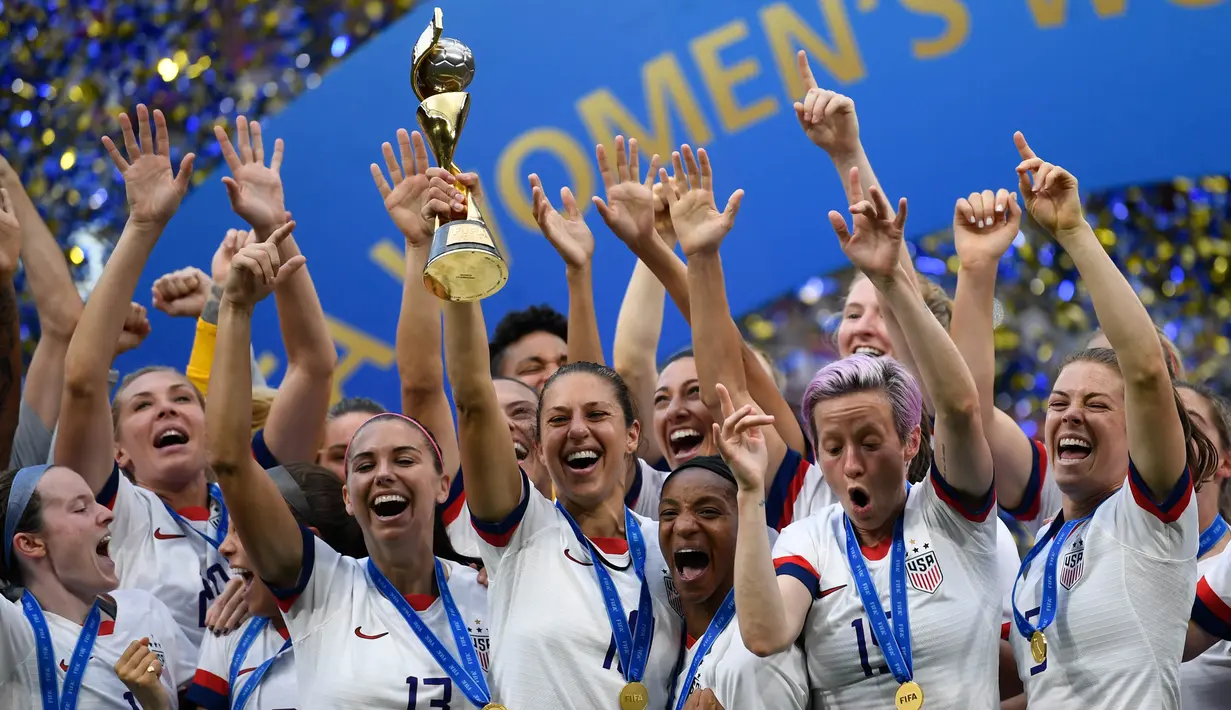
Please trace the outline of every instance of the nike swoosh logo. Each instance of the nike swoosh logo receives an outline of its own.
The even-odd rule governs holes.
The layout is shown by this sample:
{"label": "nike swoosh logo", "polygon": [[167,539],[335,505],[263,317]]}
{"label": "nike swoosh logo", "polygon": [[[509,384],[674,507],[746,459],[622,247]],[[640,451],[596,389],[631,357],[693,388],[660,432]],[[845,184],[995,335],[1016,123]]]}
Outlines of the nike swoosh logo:
{"label": "nike swoosh logo", "polygon": [[167,534],[162,532],[160,528],[154,531],[154,538],[158,540],[168,540],[185,538],[186,534]]}
{"label": "nike swoosh logo", "polygon": [[385,632],[374,635],[365,634],[361,631],[361,627],[356,627],[354,631],[355,635],[359,638],[367,640],[376,640],[388,635],[388,632]]}
{"label": "nike swoosh logo", "polygon": [[823,598],[842,589],[848,586],[844,584],[821,591],[818,598]]}
{"label": "nike swoosh logo", "polygon": [[593,563],[579,560],[571,555],[569,548],[566,548],[564,552],[564,556],[571,561],[577,564],[584,566],[593,566]]}
{"label": "nike swoosh logo", "polygon": [[[62,671],[66,673],[69,671],[69,667],[66,664],[64,659],[61,659],[59,665]],[[91,660],[95,657],[91,655],[90,658]]]}

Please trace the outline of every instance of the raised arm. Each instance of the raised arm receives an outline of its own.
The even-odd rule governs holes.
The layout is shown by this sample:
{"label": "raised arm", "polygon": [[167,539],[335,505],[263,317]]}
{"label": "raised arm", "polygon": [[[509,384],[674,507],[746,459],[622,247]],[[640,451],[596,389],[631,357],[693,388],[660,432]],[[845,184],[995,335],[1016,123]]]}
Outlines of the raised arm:
{"label": "raised arm", "polygon": [[906,198],[900,199],[896,216],[880,188],[871,187],[867,199],[861,199],[849,208],[853,218],[854,232],[849,232],[843,215],[835,211],[829,212],[829,219],[847,256],[884,296],[896,315],[908,344],[915,356],[922,380],[932,393],[936,416],[934,459],[937,468],[951,486],[974,499],[983,499],[992,487],[991,455],[983,435],[976,387],[971,375],[948,334],[927,308],[913,279],[900,260],[907,205]]}
{"label": "raised arm", "polygon": [[764,657],[784,650],[799,637],[812,602],[811,594],[799,581],[789,576],[777,577],[771,555],[765,510],[765,486],[769,477],[770,461],[764,434],[774,417],[762,414],[752,404],[736,408],[726,388],[720,384],[716,388],[722,415],[722,425],[713,423],[714,439],[722,456],[734,473],[737,483],[738,524],[735,558],[735,589],[737,614],[743,643],[752,653]]}
{"label": "raised arm", "polygon": [[138,104],[137,110],[140,144],[127,114],[119,115],[127,160],[108,136],[101,140],[125,182],[130,214],[123,231],[87,303],[71,341],[65,361],[65,384],[55,450],[55,461],[78,472],[96,493],[104,486],[113,468],[114,446],[108,379],[110,361],[99,354],[114,352],[124,327],[135,288],[148,257],[187,190],[195,157],[191,152],[183,157],[177,174],[172,173],[169,138],[162,111],[153,111],[153,123],[157,130],[156,144],[147,107]]}
{"label": "raised arm", "polygon": [[1013,137],[1023,160],[1017,169],[1020,188],[1032,217],[1056,239],[1073,261],[1091,297],[1098,321],[1115,352],[1124,381],[1126,418],[1130,458],[1153,495],[1160,499],[1168,495],[1186,470],[1188,451],[1173,386],[1152,320],[1132,288],[1101,245],[1083,214],[1077,179],[1061,167],[1038,159],[1020,132]]}
{"label": "raised arm", "polygon": [[[461,465],[466,477],[467,504],[473,517],[481,521],[498,522],[508,517],[521,501],[522,480],[508,425],[498,401],[491,375],[486,326],[479,302],[459,303],[445,302],[443,306],[445,358],[457,416]],[[432,177],[429,198],[450,206],[454,217],[465,213],[464,198],[452,184],[454,177],[446,173]],[[469,199],[483,200],[477,176],[468,172],[457,177],[467,188]]]}
{"label": "raised arm", "polygon": [[[665,288],[645,263],[638,259],[621,304],[613,344],[613,367],[622,376],[633,394],[638,412],[643,418],[654,411],[653,399],[658,377],[657,354],[665,306]],[[652,157],[644,182],[640,178],[639,150],[636,139],[629,139],[626,159],[623,135],[615,138],[616,159],[614,169],[607,157],[603,144],[596,146],[596,157],[606,190],[606,201],[596,196],[592,198],[598,211],[610,229],[624,242],[660,238],[669,250],[674,243],[674,231],[662,236],[655,231],[655,201],[653,189],[657,169],[658,155]],[[640,453],[647,460],[658,461],[662,456],[655,436],[641,436]]]}
{"label": "raised arm", "polygon": [[960,261],[950,334],[976,385],[984,431],[994,462],[997,499],[1002,508],[1013,510],[1021,506],[1032,469],[1034,445],[1012,418],[994,405],[995,366],[993,308],[998,262],[1011,245],[1020,228],[1021,216],[1016,193],[1009,194],[1003,189],[994,195],[990,190],[957,201],[953,224],[956,251]]}
{"label": "raised arm", "polygon": [[[329,404],[333,372],[337,359],[337,351],[329,332],[320,302],[307,268],[299,268],[278,284],[275,294],[282,337],[287,357],[287,368],[269,413],[264,432],[265,445],[279,463],[310,462],[314,460]],[[260,124],[239,116],[236,121],[237,152],[222,126],[215,127],[215,134],[232,175],[222,178],[234,211],[252,226],[255,241],[262,242],[289,218],[285,205],[280,170],[283,157],[283,141],[276,139],[268,167],[266,165]],[[290,263],[300,252],[294,238],[288,235],[278,246],[282,263]]]}
{"label": "raised arm", "polygon": [[594,238],[568,186],[561,188],[560,193],[564,214],[559,213],[550,203],[536,174],[530,174],[529,179],[532,190],[533,213],[541,231],[565,262],[569,296],[568,327],[568,361],[573,362],[584,361],[605,364],[594,305],[592,275],[592,260],[594,249]]}
{"label": "raised arm", "polygon": [[223,292],[209,397],[205,408],[210,465],[222,488],[229,514],[233,517],[247,553],[261,579],[277,587],[291,588],[299,578],[303,562],[303,545],[298,525],[275,484],[253,457],[250,444],[252,384],[250,374],[251,319],[256,304],[270,294],[278,283],[290,278],[304,263],[304,257],[296,256],[284,263],[280,258],[280,242],[291,234],[296,223],[289,221],[263,242],[253,243],[243,248],[233,259]]}
{"label": "raised arm", "polygon": [[457,435],[452,411],[445,391],[440,301],[424,287],[423,271],[428,259],[434,231],[436,213],[430,209],[428,197],[430,176],[447,172],[437,168],[429,168],[426,146],[420,133],[399,129],[397,134],[401,165],[388,142],[381,147],[392,184],[392,188],[377,164],[371,164],[370,169],[387,211],[404,238],[406,255],[401,306],[399,314],[395,348],[401,388],[402,411],[420,421],[432,431],[441,450],[443,470],[451,476],[455,474],[460,463]]}
{"label": "raised arm", "polygon": [[21,395],[25,404],[33,410],[47,429],[53,429],[58,419],[64,380],[64,366],[68,345],[83,309],[83,303],[69,272],[63,252],[22,185],[18,173],[0,156],[0,185],[8,189],[14,213],[21,226],[21,258],[39,319],[40,337],[28,369]]}
{"label": "raised arm", "polygon": [[21,227],[8,189],[0,186],[0,461],[8,462],[12,453],[13,441],[19,418],[21,395],[21,368],[22,362],[20,322],[16,293],[13,279],[16,274],[21,247]]}

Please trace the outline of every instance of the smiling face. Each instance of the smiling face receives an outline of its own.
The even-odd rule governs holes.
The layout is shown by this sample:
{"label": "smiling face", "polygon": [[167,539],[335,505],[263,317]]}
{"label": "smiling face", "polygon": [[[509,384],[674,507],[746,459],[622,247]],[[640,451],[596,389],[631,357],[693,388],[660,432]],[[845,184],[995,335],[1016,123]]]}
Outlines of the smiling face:
{"label": "smiling face", "polygon": [[1124,385],[1120,371],[1107,364],[1077,360],[1065,366],[1057,377],[1048,401],[1044,430],[1047,449],[1054,466],[1057,484],[1065,495],[1074,500],[1086,500],[1115,488],[1123,482],[1128,470],[1128,454],[1124,405]]}
{"label": "smiling face", "polygon": [[502,354],[499,375],[513,378],[525,383],[537,392],[554,373],[567,362],[567,343],[556,335],[543,331],[537,331],[528,334],[509,345]]}
{"label": "smiling face", "polygon": [[537,394],[521,381],[504,378],[494,378],[497,398],[510,430],[513,441],[515,455],[519,465],[530,479],[532,484],[547,498],[553,497],[550,476],[537,452],[534,429],[537,406]]}
{"label": "smiling face", "polygon": [[241,578],[244,583],[243,595],[250,611],[253,615],[265,617],[276,617],[280,613],[274,596],[264,582],[255,574],[252,561],[248,557],[238,534],[234,519],[232,520],[226,537],[218,549],[230,566],[232,574]]}
{"label": "smiling face", "polygon": [[827,482],[855,526],[862,530],[879,530],[894,520],[905,501],[905,485],[908,465],[919,450],[920,432],[916,426],[904,442],[900,439],[895,428],[892,406],[887,395],[879,390],[857,392],[820,400],[813,409],[817,460]]}
{"label": "smiling face", "polygon": [[137,377],[116,395],[116,459],[122,469],[130,472],[139,483],[156,489],[166,485],[178,487],[194,477],[204,476],[207,464],[204,429],[204,410],[197,392],[185,377],[177,372],[158,370]]}
{"label": "smiling face", "polygon": [[856,353],[870,354],[874,356],[893,355],[892,344],[885,325],[884,319],[880,311],[875,288],[867,278],[858,277],[852,282],[845,301],[842,317],[837,333],[837,338],[839,354],[844,358]]}
{"label": "smiling face", "polygon": [[[1230,442],[1225,441],[1216,423],[1219,415],[1210,401],[1203,395],[1186,387],[1180,387],[1178,391],[1185,408],[1194,426],[1202,432],[1213,444],[1218,453],[1218,464],[1212,480],[1205,485],[1199,495],[1204,494],[1217,498],[1217,491],[1231,474],[1231,451],[1228,450]],[[1208,489],[1212,493],[1205,493]]]}
{"label": "smiling face", "polygon": [[713,417],[701,398],[700,386],[694,357],[680,357],[667,365],[659,376],[654,398],[653,426],[656,438],[671,470],[699,455],[715,454],[712,432]]}
{"label": "smiling face", "polygon": [[450,477],[439,470],[432,443],[415,425],[397,416],[380,416],[361,427],[351,444],[347,465],[348,474],[344,490],[347,512],[356,518],[370,549],[375,549],[382,544],[417,536],[426,541],[430,550],[436,504],[445,502],[449,489]]}
{"label": "smiling face", "polygon": [[556,378],[543,396],[539,422],[541,459],[550,474],[559,497],[585,510],[594,509],[614,496],[623,497],[626,471],[626,457],[634,453],[638,445],[639,425],[635,420],[629,425],[613,384],[600,375],[582,371],[575,371]]}
{"label": "smiling face", "polygon": [[86,482],[75,472],[65,467],[53,466],[44,473],[36,487],[41,509],[42,529],[36,533],[20,533],[14,536],[14,558],[22,559],[24,578],[28,585],[38,574],[32,567],[51,571],[62,586],[79,599],[88,599],[113,591],[119,584],[114,563],[109,555],[111,511],[98,503]]}
{"label": "smiling face", "polygon": [[701,604],[717,595],[724,596],[734,583],[734,560],[738,523],[735,485],[709,470],[697,467],[683,469],[672,475],[663,489],[659,512],[659,533],[661,549],[670,566],[674,583],[684,604]]}
{"label": "smiling face", "polygon": [[346,481],[346,451],[357,430],[375,414],[367,412],[356,411],[342,414],[327,420],[324,429],[324,442],[318,453],[318,464],[334,473],[342,481]]}

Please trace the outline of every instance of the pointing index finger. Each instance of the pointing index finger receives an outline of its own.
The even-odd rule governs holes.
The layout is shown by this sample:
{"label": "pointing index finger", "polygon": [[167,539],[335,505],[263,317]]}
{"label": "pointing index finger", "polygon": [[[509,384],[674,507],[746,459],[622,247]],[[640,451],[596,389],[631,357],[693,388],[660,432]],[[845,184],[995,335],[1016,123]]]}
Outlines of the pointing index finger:
{"label": "pointing index finger", "polygon": [[797,54],[797,61],[799,74],[800,78],[803,82],[805,90],[819,88],[811,69],[807,56],[806,51],[801,49]]}
{"label": "pointing index finger", "polygon": [[1028,144],[1022,132],[1019,131],[1014,133],[1014,142],[1019,152],[1020,156],[1023,160],[1033,159],[1037,157]]}

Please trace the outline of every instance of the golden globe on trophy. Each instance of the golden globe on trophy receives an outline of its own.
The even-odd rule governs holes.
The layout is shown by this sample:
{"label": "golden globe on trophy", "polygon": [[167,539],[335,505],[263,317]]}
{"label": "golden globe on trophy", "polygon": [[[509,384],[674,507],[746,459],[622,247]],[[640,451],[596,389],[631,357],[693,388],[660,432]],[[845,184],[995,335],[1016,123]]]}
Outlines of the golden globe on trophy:
{"label": "golden globe on trophy", "polygon": [[[470,96],[465,90],[474,77],[474,60],[470,48],[455,39],[441,36],[443,29],[442,10],[435,7],[433,19],[415,44],[412,56],[411,84],[420,103],[417,113],[418,122],[439,166],[455,174],[462,172],[453,161],[459,138],[468,114]],[[467,195],[467,212],[466,217],[441,223],[438,216],[428,260],[424,272],[424,285],[439,298],[456,302],[465,302],[483,299],[499,291],[508,280],[508,268],[473,196]],[[465,193],[465,188],[459,183],[456,187]]]}

